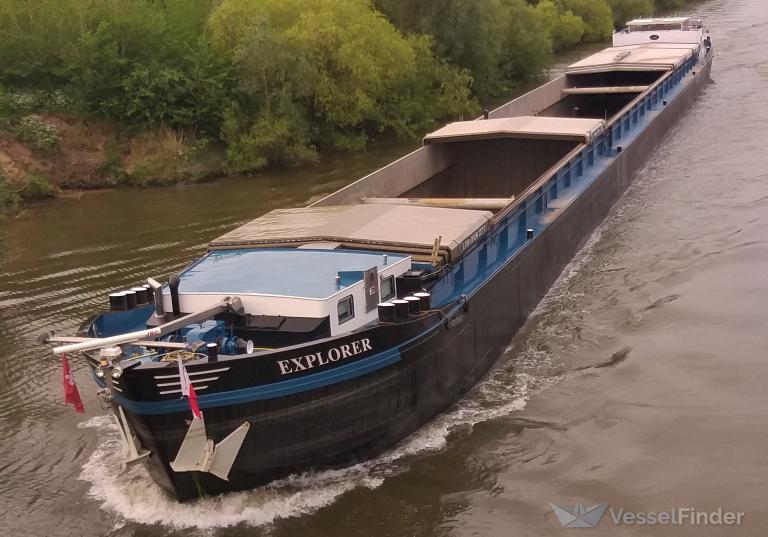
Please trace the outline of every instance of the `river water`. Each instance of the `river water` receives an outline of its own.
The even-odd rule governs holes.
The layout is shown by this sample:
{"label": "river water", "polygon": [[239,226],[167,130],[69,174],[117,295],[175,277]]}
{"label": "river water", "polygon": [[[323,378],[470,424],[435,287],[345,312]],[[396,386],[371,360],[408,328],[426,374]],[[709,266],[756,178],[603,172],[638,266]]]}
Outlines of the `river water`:
{"label": "river water", "polygon": [[271,208],[302,204],[387,162],[405,150],[402,146],[380,146],[366,154],[334,159],[315,170],[165,189],[105,191],[32,208],[0,225],[0,535],[31,536],[226,536],[257,535],[292,536],[542,536],[577,532],[560,526],[548,503],[592,506],[606,501],[614,511],[663,512],[677,507],[744,512],[740,526],[614,525],[610,512],[589,535],[768,535],[768,242],[768,54],[768,6],[761,0],[712,0],[697,8],[710,27],[716,52],[712,84],[681,120],[499,360],[497,367],[461,402],[393,450],[372,461],[348,469],[294,477],[254,491],[179,506],[166,498],[139,468],[119,476],[117,432],[100,407],[84,364],[72,362],[87,412],[81,416],[62,404],[60,363],[34,341],[47,328],[71,333],[86,316],[104,306],[109,290],[134,284],[146,276],[165,277],[203,252],[207,240]]}

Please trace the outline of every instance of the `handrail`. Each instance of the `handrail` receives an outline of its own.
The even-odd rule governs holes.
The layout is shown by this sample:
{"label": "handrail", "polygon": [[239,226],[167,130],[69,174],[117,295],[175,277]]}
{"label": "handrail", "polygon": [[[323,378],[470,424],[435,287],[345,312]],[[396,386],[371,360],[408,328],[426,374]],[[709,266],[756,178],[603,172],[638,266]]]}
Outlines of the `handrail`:
{"label": "handrail", "polygon": [[[548,181],[554,177],[561,168],[585,149],[588,145],[583,143],[578,145],[564,157],[542,174],[532,183],[512,200],[512,202],[494,216],[492,220],[494,224],[499,222],[511,215],[521,205],[525,206],[525,203],[530,195],[545,186]],[[536,197],[531,200],[535,201]]]}

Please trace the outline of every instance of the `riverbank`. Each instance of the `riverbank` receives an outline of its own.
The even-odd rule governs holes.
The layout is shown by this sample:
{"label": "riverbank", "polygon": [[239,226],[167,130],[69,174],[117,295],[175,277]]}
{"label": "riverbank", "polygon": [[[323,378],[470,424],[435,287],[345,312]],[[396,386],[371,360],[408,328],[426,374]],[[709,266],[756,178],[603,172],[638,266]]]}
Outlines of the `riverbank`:
{"label": "riverbank", "polygon": [[137,131],[113,121],[67,114],[39,113],[24,116],[23,121],[17,120],[0,129],[0,209],[12,209],[27,202],[58,196],[64,191],[130,186],[146,187],[185,182],[194,182],[215,176],[226,176],[224,150],[175,130],[162,128],[151,131]]}

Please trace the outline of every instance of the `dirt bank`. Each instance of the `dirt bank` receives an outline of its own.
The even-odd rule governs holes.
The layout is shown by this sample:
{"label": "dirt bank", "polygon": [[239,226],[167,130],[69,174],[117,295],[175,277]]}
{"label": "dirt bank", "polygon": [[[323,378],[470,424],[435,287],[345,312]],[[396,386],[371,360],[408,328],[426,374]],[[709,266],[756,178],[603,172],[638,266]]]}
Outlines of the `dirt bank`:
{"label": "dirt bank", "polygon": [[147,131],[132,130],[104,120],[60,114],[41,113],[27,116],[20,121],[8,122],[0,128],[0,210],[16,207],[23,201],[55,196],[64,190],[82,190],[127,185],[149,186],[184,181],[194,181],[222,171],[224,150],[206,145],[188,135],[164,128]]}

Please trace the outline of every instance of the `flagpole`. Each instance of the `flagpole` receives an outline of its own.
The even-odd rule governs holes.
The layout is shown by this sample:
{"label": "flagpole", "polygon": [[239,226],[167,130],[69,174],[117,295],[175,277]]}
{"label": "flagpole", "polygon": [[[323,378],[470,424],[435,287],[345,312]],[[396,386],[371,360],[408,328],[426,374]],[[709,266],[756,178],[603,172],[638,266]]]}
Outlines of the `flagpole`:
{"label": "flagpole", "polygon": [[187,397],[194,419],[202,419],[202,414],[199,408],[197,396],[186,369],[183,364],[181,357],[179,357],[178,360],[180,384],[182,397]]}

